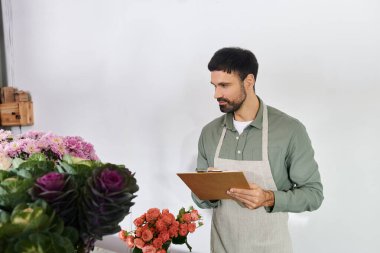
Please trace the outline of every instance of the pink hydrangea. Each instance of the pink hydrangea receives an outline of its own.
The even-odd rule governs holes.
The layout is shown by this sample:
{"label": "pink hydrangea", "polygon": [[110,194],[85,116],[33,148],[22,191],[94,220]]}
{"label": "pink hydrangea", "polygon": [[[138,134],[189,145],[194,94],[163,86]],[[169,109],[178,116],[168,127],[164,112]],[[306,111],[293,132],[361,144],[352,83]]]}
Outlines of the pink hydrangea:
{"label": "pink hydrangea", "polygon": [[100,160],[95,153],[93,145],[85,141],[80,137],[76,136],[72,137],[71,136],[63,137],[49,132],[31,131],[15,136],[13,136],[11,132],[0,129],[0,152],[4,155],[11,158],[19,158],[26,159],[30,156],[36,153],[42,153],[52,160],[61,160],[65,154],[88,160]]}
{"label": "pink hydrangea", "polygon": [[37,140],[41,138],[41,137],[46,134],[45,133],[40,131],[29,131],[25,133],[20,135],[20,138],[25,138]]}
{"label": "pink hydrangea", "polygon": [[25,145],[22,146],[22,151],[30,155],[41,152],[41,150],[38,145],[38,142],[34,139],[23,139],[26,140]]}
{"label": "pink hydrangea", "polygon": [[64,142],[68,152],[70,155],[84,159],[95,160],[99,160],[95,153],[95,151],[93,145],[89,143],[84,141],[81,137],[77,136],[69,136],[64,138]]}
{"label": "pink hydrangea", "polygon": [[11,131],[5,130],[4,129],[0,129],[0,143],[4,141],[9,141],[7,140],[13,139],[13,137]]}

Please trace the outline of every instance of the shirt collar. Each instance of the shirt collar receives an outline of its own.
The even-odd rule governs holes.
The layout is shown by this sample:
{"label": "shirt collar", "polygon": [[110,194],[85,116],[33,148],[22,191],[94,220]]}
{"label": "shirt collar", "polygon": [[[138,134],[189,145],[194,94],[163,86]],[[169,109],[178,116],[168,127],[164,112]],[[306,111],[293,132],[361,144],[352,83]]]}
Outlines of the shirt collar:
{"label": "shirt collar", "polygon": [[[259,100],[259,109],[255,119],[249,125],[258,129],[262,129],[263,117],[263,102],[260,97],[257,96]],[[226,113],[225,116],[223,124],[224,127],[225,125],[227,129],[234,131],[236,131],[236,130],[233,123],[233,114],[232,112],[230,113]]]}

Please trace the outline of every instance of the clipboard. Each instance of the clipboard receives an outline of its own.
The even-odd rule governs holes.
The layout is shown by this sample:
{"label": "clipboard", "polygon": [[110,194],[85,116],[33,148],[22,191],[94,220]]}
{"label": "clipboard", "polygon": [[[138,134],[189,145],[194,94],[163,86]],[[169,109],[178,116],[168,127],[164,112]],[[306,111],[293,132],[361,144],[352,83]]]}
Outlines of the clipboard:
{"label": "clipboard", "polygon": [[205,171],[182,173],[176,173],[199,199],[204,200],[211,200],[228,199],[232,199],[226,192],[231,188],[236,188],[249,189],[249,184],[247,180],[242,171],[228,171],[213,170],[209,171]]}

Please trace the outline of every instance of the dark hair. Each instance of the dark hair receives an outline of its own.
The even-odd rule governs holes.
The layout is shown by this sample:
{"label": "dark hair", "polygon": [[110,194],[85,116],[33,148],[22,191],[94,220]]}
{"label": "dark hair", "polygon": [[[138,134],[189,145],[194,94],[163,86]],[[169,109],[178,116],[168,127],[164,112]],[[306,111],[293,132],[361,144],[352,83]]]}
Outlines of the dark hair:
{"label": "dark hair", "polygon": [[236,47],[226,47],[228,48],[223,48],[219,50],[214,54],[209,63],[208,66],[209,71],[223,71],[228,73],[235,72],[238,74],[242,81],[246,78],[248,74],[253,74],[256,81],[257,78],[258,66],[257,60],[255,56],[251,51],[244,49]]}

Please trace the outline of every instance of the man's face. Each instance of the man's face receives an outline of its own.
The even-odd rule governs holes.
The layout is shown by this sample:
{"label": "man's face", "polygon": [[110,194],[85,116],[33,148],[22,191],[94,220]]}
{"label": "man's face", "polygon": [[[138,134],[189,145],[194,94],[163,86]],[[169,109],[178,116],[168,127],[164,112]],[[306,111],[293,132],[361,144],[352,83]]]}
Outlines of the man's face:
{"label": "man's face", "polygon": [[211,83],[215,88],[214,98],[217,99],[221,111],[225,113],[237,111],[242,105],[246,98],[246,92],[244,88],[243,82],[240,78],[238,74],[233,72],[229,73],[222,71],[211,71]]}

